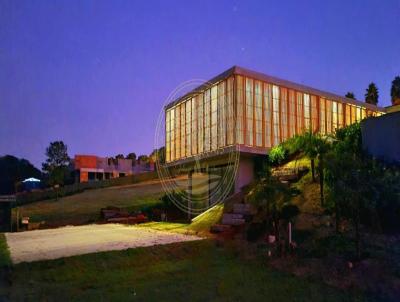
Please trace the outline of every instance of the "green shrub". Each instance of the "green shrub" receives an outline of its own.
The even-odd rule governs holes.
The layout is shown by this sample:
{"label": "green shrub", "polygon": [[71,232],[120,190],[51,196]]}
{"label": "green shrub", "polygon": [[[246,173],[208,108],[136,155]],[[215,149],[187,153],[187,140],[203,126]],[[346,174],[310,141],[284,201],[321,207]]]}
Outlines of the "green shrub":
{"label": "green shrub", "polygon": [[162,205],[162,209],[165,210],[172,209],[177,207],[175,203],[176,202],[182,205],[185,199],[185,193],[181,191],[173,191],[169,194],[164,194],[160,199]]}
{"label": "green shrub", "polygon": [[280,165],[281,164],[286,160],[287,156],[287,150],[282,146],[284,145],[279,145],[277,146],[272,148],[269,153],[268,155],[270,164],[274,166]]}
{"label": "green shrub", "polygon": [[159,200],[161,202],[149,206],[145,206],[140,209],[141,212],[145,214],[151,219],[160,219],[157,216],[156,212],[161,213],[161,212],[168,213],[174,212],[176,213],[179,209],[176,204],[177,203],[184,205],[185,199],[185,195],[186,193],[182,191],[172,191],[172,192],[168,194],[164,194]]}
{"label": "green shrub", "polygon": [[11,265],[11,261],[10,254],[5,236],[4,234],[0,234],[0,269],[4,269],[3,268]]}

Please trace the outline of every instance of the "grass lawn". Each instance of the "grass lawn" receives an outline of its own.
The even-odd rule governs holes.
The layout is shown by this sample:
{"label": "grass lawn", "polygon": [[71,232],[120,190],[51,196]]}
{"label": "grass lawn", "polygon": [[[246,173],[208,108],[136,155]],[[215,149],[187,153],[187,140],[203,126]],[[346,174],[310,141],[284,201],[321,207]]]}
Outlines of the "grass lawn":
{"label": "grass lawn", "polygon": [[108,206],[115,206],[124,208],[130,211],[139,209],[144,206],[148,206],[159,202],[159,198],[163,193],[161,185],[158,181],[150,181],[137,184],[129,185],[118,187],[112,187],[99,189],[87,190],[82,193],[77,194],[60,198],[59,200],[49,200],[37,202],[20,207],[20,217],[25,216],[29,216],[32,222],[39,222],[44,221],[50,225],[84,224],[92,222],[98,219],[100,214],[100,208]]}
{"label": "grass lawn", "polygon": [[13,266],[11,277],[10,299],[21,301],[127,301],[308,301],[361,301],[362,297],[334,289],[318,282],[302,279],[269,269],[264,258],[257,256],[247,259],[242,258],[235,253],[233,249],[217,247],[212,240],[201,241],[133,249],[122,251],[92,254],[56,260],[31,263],[24,263]]}

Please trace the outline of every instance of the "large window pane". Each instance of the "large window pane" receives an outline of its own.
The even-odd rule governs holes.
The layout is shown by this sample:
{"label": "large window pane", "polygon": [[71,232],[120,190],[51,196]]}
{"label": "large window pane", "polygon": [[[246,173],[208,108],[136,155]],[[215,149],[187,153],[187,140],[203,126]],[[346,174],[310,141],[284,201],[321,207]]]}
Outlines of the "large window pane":
{"label": "large window pane", "polygon": [[348,104],[346,104],[345,107],[345,122],[346,126],[350,125],[351,123],[351,106]]}
{"label": "large window pane", "polygon": [[356,120],[357,122],[361,121],[361,108],[357,106],[356,109]]}
{"label": "large window pane", "polygon": [[297,98],[297,114],[296,118],[297,120],[297,128],[298,134],[301,134],[303,132],[304,128],[304,119],[303,98],[303,94],[299,92],[296,92]]}
{"label": "large window pane", "polygon": [[244,144],[244,91],[243,89],[244,81],[243,77],[237,75],[236,80],[237,80],[236,87],[237,94],[236,99],[236,108],[237,112],[236,119],[236,143],[240,144]]}
{"label": "large window pane", "polygon": [[185,103],[181,103],[181,108],[180,112],[181,114],[181,118],[180,122],[181,128],[180,132],[181,136],[180,145],[181,143],[181,152],[180,156],[183,157],[187,156],[186,155],[186,138],[185,140],[186,135],[185,128],[186,124],[185,115],[186,112],[185,107]]}
{"label": "large window pane", "polygon": [[320,98],[320,112],[319,116],[320,118],[319,122],[320,132],[322,134],[326,134],[326,101],[324,98]]}
{"label": "large window pane", "polygon": [[217,128],[218,118],[217,114],[218,110],[218,89],[217,85],[216,85],[211,88],[211,147],[212,151],[217,149],[218,141],[218,133]]}
{"label": "large window pane", "polygon": [[265,139],[265,146],[268,147],[272,147],[272,139],[271,141],[272,135],[272,85],[270,84],[264,83],[263,88],[264,86],[264,119],[265,123],[264,127]]}
{"label": "large window pane", "polygon": [[250,146],[254,145],[253,140],[253,129],[254,117],[253,113],[254,109],[253,100],[253,80],[248,78],[246,78],[246,122],[247,120],[246,129],[246,145]]}
{"label": "large window pane", "polygon": [[176,142],[175,133],[176,130],[175,125],[176,121],[175,116],[175,108],[172,108],[170,111],[170,118],[171,136],[170,134],[171,142],[171,148],[170,157],[171,161],[175,160],[175,146]]}
{"label": "large window pane", "polygon": [[295,97],[295,93],[293,90],[289,90],[289,109],[288,107],[289,113],[289,137],[291,137],[295,135],[296,131],[295,132],[296,120],[296,110],[295,105],[296,107]]}
{"label": "large window pane", "polygon": [[328,100],[326,100],[326,129],[327,133],[332,133],[332,101]]}
{"label": "large window pane", "polygon": [[255,111],[255,122],[256,146],[257,146],[261,147],[263,143],[262,136],[262,126],[263,128],[262,121],[262,83],[256,80],[255,85],[255,105],[254,103]]}
{"label": "large window pane", "polygon": [[224,147],[226,144],[226,122],[227,124],[226,117],[226,102],[225,85],[226,83],[227,82],[223,81],[218,84],[218,147]]}
{"label": "large window pane", "polygon": [[287,109],[288,105],[287,104],[288,100],[287,99],[287,89],[285,88],[280,88],[280,93],[281,117],[281,133],[282,137],[281,140],[283,141],[287,139],[288,137],[288,130],[287,113],[288,115]]}
{"label": "large window pane", "polygon": [[191,128],[191,144],[192,148],[191,153],[192,155],[196,155],[197,153],[197,121],[198,115],[197,117],[198,100],[198,96],[192,98],[191,117],[192,121]]}
{"label": "large window pane", "polygon": [[338,127],[338,112],[337,103],[336,101],[332,101],[332,131],[335,131]]}
{"label": "large window pane", "polygon": [[280,91],[278,86],[273,85],[273,134],[274,146],[278,145],[281,141],[280,130],[280,113],[279,115],[280,109]]}
{"label": "large window pane", "polygon": [[303,97],[304,118],[304,129],[306,130],[310,130],[311,128],[310,110],[310,95],[308,94],[304,94]]}
{"label": "large window pane", "polygon": [[181,128],[180,124],[181,116],[181,105],[177,105],[175,112],[175,130],[176,128],[175,135],[176,136],[175,143],[176,141],[175,148],[176,146],[175,155],[176,157],[174,158],[179,159],[181,156]]}
{"label": "large window pane", "polygon": [[338,127],[340,128],[344,126],[344,121],[343,108],[343,104],[339,102],[338,105]]}
{"label": "large window pane", "polygon": [[356,106],[353,106],[352,104],[351,109],[351,123],[355,123],[356,121]]}
{"label": "large window pane", "polygon": [[234,114],[233,93],[233,83],[234,79],[235,78],[231,77],[227,80],[227,89],[226,100],[227,104],[226,108],[227,108],[226,112],[227,122],[227,144],[231,146],[234,142],[234,123],[235,123],[234,118]]}
{"label": "large window pane", "polygon": [[317,101],[317,97],[313,95],[311,97],[311,120],[312,128],[313,132],[314,132],[318,131],[318,112]]}
{"label": "large window pane", "polygon": [[204,98],[204,151],[210,151],[211,147],[210,134],[211,134],[210,129],[211,131],[211,90],[209,89],[205,91]]}
{"label": "large window pane", "polygon": [[166,162],[169,162],[171,159],[170,155],[170,151],[171,145],[170,147],[171,142],[171,138],[170,137],[171,133],[170,120],[170,110],[168,110],[166,111],[165,122],[165,126],[166,130],[165,135],[165,150]]}
{"label": "large window pane", "polygon": [[186,134],[186,156],[190,156],[191,154],[191,99],[189,99],[186,103],[186,117],[185,115],[186,122],[185,126]]}
{"label": "large window pane", "polygon": [[204,95],[202,92],[197,98],[197,106],[198,104],[197,117],[198,121],[197,126],[198,132],[197,130],[198,146],[198,153],[202,153],[204,150],[204,124],[205,120],[204,115]]}

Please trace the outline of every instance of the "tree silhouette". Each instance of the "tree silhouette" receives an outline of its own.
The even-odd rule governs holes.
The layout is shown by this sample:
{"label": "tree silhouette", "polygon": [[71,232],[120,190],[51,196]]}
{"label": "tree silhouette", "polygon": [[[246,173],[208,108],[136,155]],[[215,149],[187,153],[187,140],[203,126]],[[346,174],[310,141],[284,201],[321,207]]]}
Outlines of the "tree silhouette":
{"label": "tree silhouette", "polygon": [[365,102],[370,104],[377,105],[378,101],[378,97],[379,97],[378,93],[378,89],[375,84],[376,83],[371,82],[366,90],[365,98]]}
{"label": "tree silhouette", "polygon": [[392,81],[391,92],[391,101],[393,105],[400,105],[400,76],[396,76],[394,80]]}
{"label": "tree silhouette", "polygon": [[0,156],[0,194],[15,194],[15,187],[16,183],[28,178],[32,177],[42,179],[42,173],[27,160],[22,158],[20,159],[14,156],[10,155]]}
{"label": "tree silhouette", "polygon": [[346,98],[355,99],[355,96],[353,92],[347,92],[345,96]]}
{"label": "tree silhouette", "polygon": [[52,172],[55,168],[62,167],[66,167],[70,163],[70,159],[68,155],[67,145],[63,144],[65,143],[61,141],[55,141],[50,143],[49,147],[46,148],[46,153],[45,153],[47,157],[46,161],[42,164],[42,169],[47,172]]}
{"label": "tree silhouette", "polygon": [[126,157],[127,159],[131,159],[131,160],[135,161],[137,157],[136,153],[132,152],[133,153],[129,153]]}
{"label": "tree silhouette", "polygon": [[49,177],[49,185],[63,185],[68,176],[69,172],[67,167],[70,163],[70,159],[68,155],[67,145],[66,145],[61,141],[55,141],[50,143],[49,147],[46,148],[46,153],[47,159],[42,165],[43,171],[47,172]]}

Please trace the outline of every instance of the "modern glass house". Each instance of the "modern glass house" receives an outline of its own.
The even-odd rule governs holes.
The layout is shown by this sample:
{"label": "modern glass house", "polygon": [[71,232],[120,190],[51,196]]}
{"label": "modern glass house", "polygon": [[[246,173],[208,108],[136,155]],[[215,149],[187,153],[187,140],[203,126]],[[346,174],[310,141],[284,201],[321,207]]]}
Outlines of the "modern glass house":
{"label": "modern glass house", "polygon": [[189,167],[197,158],[197,166],[200,158],[201,169],[207,171],[216,167],[224,167],[224,153],[228,150],[239,147],[240,153],[240,163],[234,190],[237,191],[252,179],[251,171],[254,164],[253,157],[259,155],[266,154],[268,150],[296,134],[300,134],[307,129],[324,134],[332,133],[337,128],[359,121],[369,116],[375,116],[383,114],[383,109],[373,105],[347,98],[243,68],[235,66],[210,80],[208,83],[197,88],[171,103],[165,107],[165,133],[166,161],[169,166],[185,164]]}

